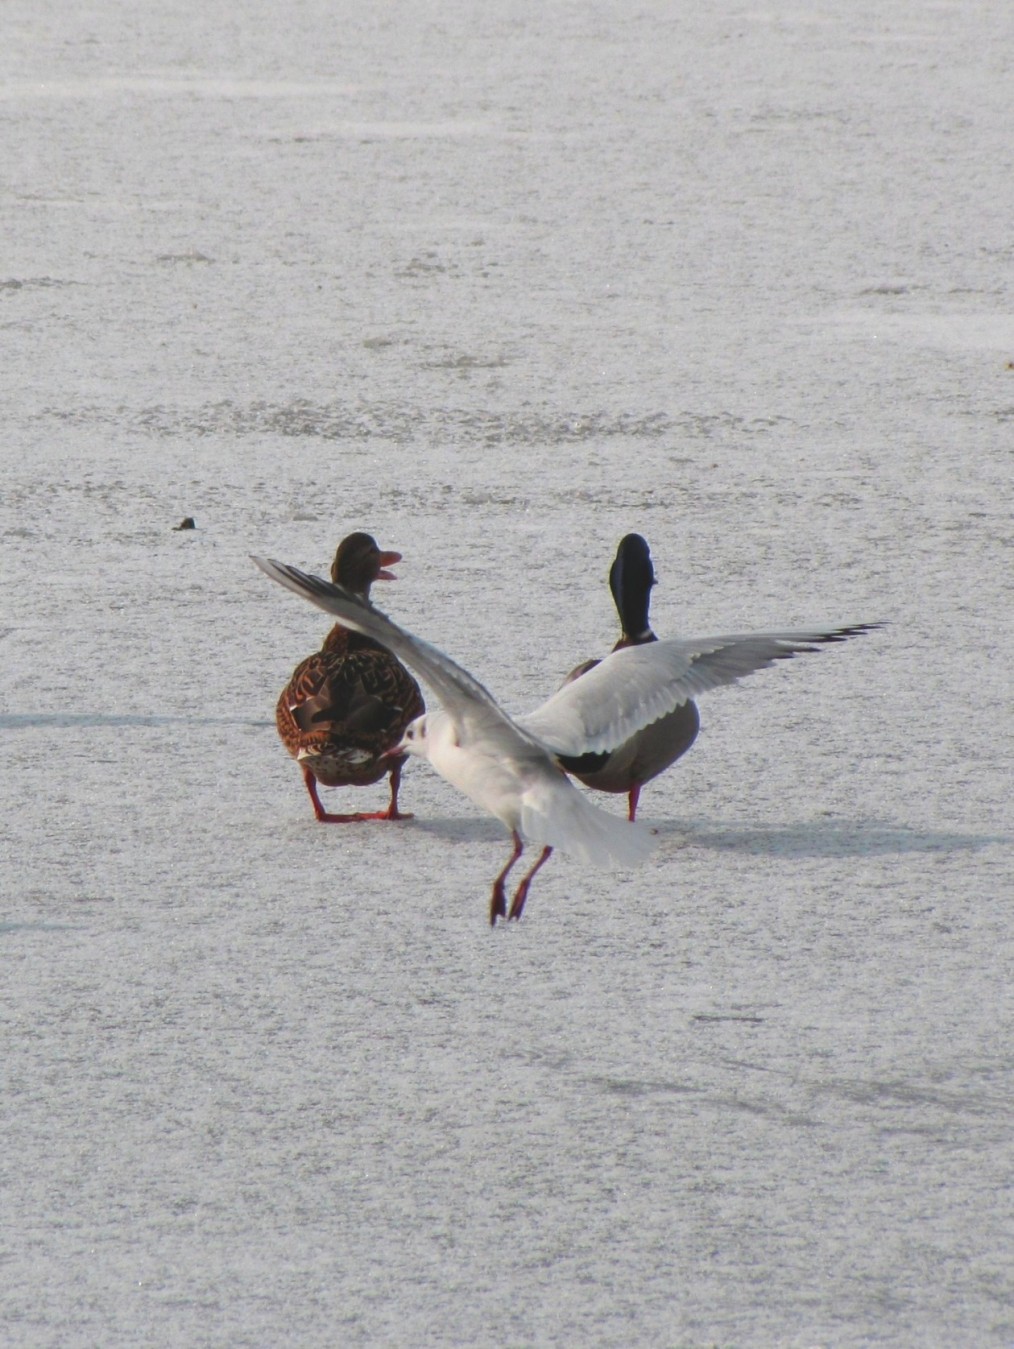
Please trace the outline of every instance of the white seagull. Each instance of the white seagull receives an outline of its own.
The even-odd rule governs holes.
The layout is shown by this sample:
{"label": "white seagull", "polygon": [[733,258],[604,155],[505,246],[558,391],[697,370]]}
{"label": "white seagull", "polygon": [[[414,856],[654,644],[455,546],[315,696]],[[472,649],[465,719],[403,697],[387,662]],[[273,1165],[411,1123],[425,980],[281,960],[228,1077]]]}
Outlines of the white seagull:
{"label": "white seagull", "polygon": [[[392,651],[431,686],[443,706],[412,721],[390,755],[410,754],[427,759],[438,773],[505,825],[513,837],[514,851],[493,882],[489,920],[521,917],[532,879],[556,847],[590,864],[628,866],[643,861],[654,845],[646,831],[599,808],[574,787],[560,767],[559,758],[609,751],[694,697],[823,644],[836,643],[883,625],[875,623],[812,631],[754,633],[688,640],[672,639],[616,650],[576,681],[566,684],[537,709],[519,718],[509,717],[475,678],[438,649],[401,628],[363,597],[287,564],[254,556],[253,561],[269,577]],[[507,911],[505,878],[523,853],[526,841],[541,846],[540,856],[519,883]]]}

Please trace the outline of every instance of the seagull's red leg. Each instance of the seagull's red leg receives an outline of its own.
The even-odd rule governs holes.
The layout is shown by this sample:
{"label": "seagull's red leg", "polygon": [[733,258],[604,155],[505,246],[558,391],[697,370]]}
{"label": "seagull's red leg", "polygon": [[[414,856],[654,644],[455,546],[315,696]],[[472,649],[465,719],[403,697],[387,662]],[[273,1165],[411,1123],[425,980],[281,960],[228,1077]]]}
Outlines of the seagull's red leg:
{"label": "seagull's red leg", "polygon": [[634,823],[641,786],[636,784],[630,791],[628,795],[628,820]]}
{"label": "seagull's red leg", "polygon": [[535,875],[552,854],[553,848],[547,845],[543,849],[536,863],[521,881],[513,898],[508,918],[510,920],[516,920],[521,917],[531,882]]}
{"label": "seagull's red leg", "polygon": [[505,880],[508,874],[522,853],[524,844],[516,829],[512,834],[514,845],[514,850],[506,865],[495,879],[492,891],[490,913],[490,925],[495,926],[497,917],[506,918]]}

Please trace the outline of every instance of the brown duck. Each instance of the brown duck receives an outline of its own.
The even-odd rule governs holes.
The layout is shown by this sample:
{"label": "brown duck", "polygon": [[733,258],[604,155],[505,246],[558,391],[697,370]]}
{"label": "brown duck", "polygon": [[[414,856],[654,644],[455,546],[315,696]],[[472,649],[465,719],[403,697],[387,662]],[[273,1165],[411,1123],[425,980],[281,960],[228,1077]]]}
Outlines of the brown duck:
{"label": "brown duck", "polygon": [[[276,726],[287,751],[298,761],[318,821],[331,823],[412,818],[398,810],[398,792],[404,756],[391,760],[386,753],[399,743],[408,724],[425,710],[419,687],[400,661],[378,643],[337,623],[329,632],[320,650],[299,664],[279,698],[276,710]],[[340,542],[331,570],[332,581],[368,601],[373,581],[397,579],[387,568],[402,560],[399,552],[382,552],[371,535],[357,531]],[[391,801],[384,812],[335,814],[324,811],[316,786],[365,786],[376,782],[390,774]]]}
{"label": "brown duck", "polygon": [[[559,758],[561,765],[586,785],[600,791],[628,795],[628,820],[634,821],[640,791],[644,784],[660,774],[690,749],[698,734],[701,722],[696,704],[689,699],[672,712],[640,730],[622,744],[609,752]],[[630,533],[622,539],[609,574],[609,585],[620,619],[621,635],[613,650],[656,642],[657,638],[649,624],[650,592],[656,581],[648,544],[642,536]],[[576,667],[567,677],[566,684],[578,678],[598,664],[599,660],[588,660]]]}

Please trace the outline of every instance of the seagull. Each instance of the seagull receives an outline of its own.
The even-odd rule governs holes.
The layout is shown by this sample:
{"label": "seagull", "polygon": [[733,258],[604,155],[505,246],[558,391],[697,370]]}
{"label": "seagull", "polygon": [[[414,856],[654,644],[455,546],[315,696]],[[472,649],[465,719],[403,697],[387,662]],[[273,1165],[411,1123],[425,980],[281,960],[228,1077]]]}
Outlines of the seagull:
{"label": "seagull", "polygon": [[[561,766],[589,787],[602,792],[627,794],[629,820],[634,821],[641,787],[660,774],[690,749],[699,733],[700,717],[696,704],[690,698],[672,711],[638,732],[609,752],[560,757]],[[621,634],[612,651],[657,642],[649,621],[650,593],[656,579],[647,542],[638,534],[627,534],[621,541],[609,574],[609,585],[620,620]],[[582,662],[566,677],[565,684],[586,674],[601,662],[594,659]]]}
{"label": "seagull", "polygon": [[[556,847],[592,865],[632,866],[644,860],[654,845],[641,825],[620,819],[595,805],[570,782],[560,765],[561,757],[607,752],[698,695],[827,644],[837,643],[884,626],[872,623],[809,631],[755,633],[689,640],[669,639],[614,651],[581,678],[563,686],[535,711],[512,719],[478,680],[437,648],[404,630],[361,596],[287,564],[255,556],[251,560],[272,579],[341,620],[344,625],[380,643],[422,676],[443,704],[412,721],[390,755],[408,754],[427,759],[438,773],[505,825],[512,837],[514,851],[493,882],[489,921],[520,919],[532,880]],[[506,878],[529,842],[542,848],[536,861],[521,880],[506,909]]]}

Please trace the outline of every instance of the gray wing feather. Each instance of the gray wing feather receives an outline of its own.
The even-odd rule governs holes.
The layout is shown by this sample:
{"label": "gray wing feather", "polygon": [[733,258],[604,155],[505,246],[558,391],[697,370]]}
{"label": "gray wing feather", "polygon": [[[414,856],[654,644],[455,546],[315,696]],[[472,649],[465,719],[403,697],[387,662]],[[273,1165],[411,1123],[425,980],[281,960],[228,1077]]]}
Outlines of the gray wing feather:
{"label": "gray wing feather", "polygon": [[451,718],[457,722],[478,720],[503,728],[509,726],[519,740],[531,740],[530,734],[516,726],[479,681],[435,647],[401,628],[368,601],[341,587],[292,566],[252,555],[252,560],[269,577],[340,620],[345,626],[377,641],[418,672],[433,689]]}
{"label": "gray wing feather", "polygon": [[811,631],[756,633],[687,640],[671,639],[615,651],[583,676],[564,686],[532,713],[511,720],[479,681],[432,645],[408,633],[368,602],[343,588],[288,565],[255,556],[252,561],[269,577],[342,621],[346,626],[378,641],[415,670],[434,689],[452,719],[492,724],[553,753],[572,755],[610,750],[692,698],[786,659],[882,627],[878,623]]}
{"label": "gray wing feather", "polygon": [[786,659],[859,635],[884,625],[874,623],[825,630],[739,634],[700,639],[671,639],[617,650],[579,678],[565,685],[537,709],[517,719],[518,725],[559,754],[572,755],[613,750],[632,735],[695,697]]}

